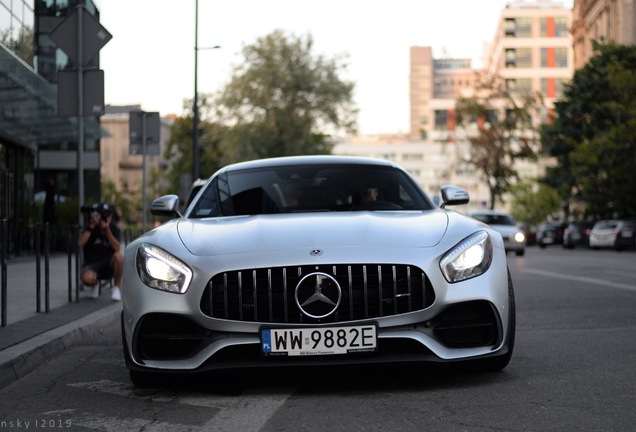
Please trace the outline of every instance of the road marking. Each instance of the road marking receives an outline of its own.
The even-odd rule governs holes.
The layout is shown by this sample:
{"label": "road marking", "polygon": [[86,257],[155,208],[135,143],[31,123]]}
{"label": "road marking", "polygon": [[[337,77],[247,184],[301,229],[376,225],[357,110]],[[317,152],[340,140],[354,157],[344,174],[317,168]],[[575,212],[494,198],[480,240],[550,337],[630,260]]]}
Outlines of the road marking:
{"label": "road marking", "polygon": [[[108,380],[67,384],[71,387],[86,389],[124,397],[161,402],[179,403],[193,406],[214,408],[218,410],[200,430],[207,431],[259,431],[265,424],[293,393],[295,388],[260,389],[255,388],[236,396],[221,396],[190,392],[176,393],[171,391],[158,389],[140,389],[130,384]],[[90,425],[84,421],[82,425],[102,428],[104,424],[108,424],[112,419],[94,419]],[[134,430],[141,430],[137,426],[143,422],[146,429],[149,425],[147,421],[140,419],[134,419],[135,423]],[[164,425],[152,424],[158,430],[181,430],[173,427],[162,429]],[[119,429],[113,429],[109,426],[108,430],[130,430],[129,428]],[[190,430],[198,430],[190,426]]]}
{"label": "road marking", "polygon": [[569,275],[547,271],[534,269],[520,269],[521,272],[534,274],[549,277],[566,280],[586,283],[608,287],[628,290],[632,291],[636,291],[636,285],[632,285],[612,282],[600,279],[585,277]]}

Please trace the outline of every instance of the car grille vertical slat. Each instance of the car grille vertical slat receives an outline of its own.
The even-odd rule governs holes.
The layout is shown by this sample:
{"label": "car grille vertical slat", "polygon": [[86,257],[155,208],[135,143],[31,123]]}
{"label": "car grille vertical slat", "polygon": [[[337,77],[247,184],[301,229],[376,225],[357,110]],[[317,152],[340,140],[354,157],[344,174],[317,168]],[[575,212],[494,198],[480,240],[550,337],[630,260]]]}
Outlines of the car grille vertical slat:
{"label": "car grille vertical slat", "polygon": [[[201,298],[200,304],[201,310],[206,316],[245,322],[284,323],[334,323],[348,321],[372,319],[411,312],[427,308],[434,302],[435,295],[432,285],[424,272],[416,267],[397,264],[383,264],[338,264],[234,270],[221,273],[210,279]],[[305,316],[299,308],[295,299],[296,287],[302,278],[313,272],[326,273],[335,279],[341,287],[341,300],[337,310],[333,314],[319,319]]]}
{"label": "car grille vertical slat", "polygon": [[284,322],[289,322],[289,316],[288,295],[287,274],[287,269],[283,267],[283,273],[282,271],[283,279],[283,294],[284,298],[283,302],[284,312],[283,310],[284,318]]}
{"label": "car grille vertical slat", "polygon": [[367,267],[363,265],[363,273],[364,293],[364,309],[365,313],[363,317],[368,318],[369,314],[368,307],[368,286]]}
{"label": "car grille vertical slat", "polygon": [[352,268],[350,265],[347,267],[348,285],[349,310],[350,314],[348,318],[353,319],[354,315],[354,310],[353,289],[353,285]]}
{"label": "car grille vertical slat", "polygon": [[411,284],[412,284],[411,273],[411,267],[407,266],[407,283],[408,291],[407,289],[408,301],[408,309],[411,310],[412,308]]}
{"label": "car grille vertical slat", "polygon": [[228,319],[229,318],[228,314],[229,306],[228,301],[229,303],[228,295],[228,291],[226,288],[228,285],[228,277],[226,272],[223,277],[224,283],[223,287],[225,287],[223,291],[224,297],[225,314],[225,318]]}
{"label": "car grille vertical slat", "polygon": [[379,264],[377,267],[378,277],[378,303],[379,315],[383,317],[383,283],[382,272],[382,268]]}
{"label": "car grille vertical slat", "polygon": [[254,320],[258,322],[258,305],[257,298],[258,300],[257,291],[257,275],[256,270],[252,270],[253,292],[253,300]]}
{"label": "car grille vertical slat", "polygon": [[239,316],[239,320],[242,321],[243,319],[243,289],[242,276],[242,272],[238,272],[238,291],[239,301],[238,306]]}
{"label": "car grille vertical slat", "polygon": [[392,273],[393,279],[392,277],[393,285],[393,296],[394,300],[393,305],[394,303],[393,313],[396,314],[398,313],[398,299],[399,299],[398,295],[397,286],[397,282],[396,267],[392,265]]}
{"label": "car grille vertical slat", "polygon": [[268,299],[269,313],[269,317],[270,321],[272,320],[273,316],[273,306],[272,285],[272,270],[268,268]]}

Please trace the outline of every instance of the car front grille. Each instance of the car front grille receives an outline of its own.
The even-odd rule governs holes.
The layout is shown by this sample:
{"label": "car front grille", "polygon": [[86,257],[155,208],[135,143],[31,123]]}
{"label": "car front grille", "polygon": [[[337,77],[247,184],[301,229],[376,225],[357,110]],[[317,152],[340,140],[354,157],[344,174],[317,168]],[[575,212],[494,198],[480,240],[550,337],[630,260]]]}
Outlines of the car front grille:
{"label": "car front grille", "polygon": [[[315,265],[248,269],[238,270],[217,274],[208,283],[201,299],[200,308],[205,315],[216,318],[246,322],[281,323],[332,323],[345,321],[370,319],[396,315],[424,309],[428,307],[434,302],[435,294],[429,279],[422,270],[416,267],[396,264],[341,264],[337,265]],[[339,284],[341,291],[341,300],[337,310],[333,313],[321,318],[312,318],[303,314],[297,305],[295,297],[296,287],[303,277],[315,272],[324,273],[334,278]]]}

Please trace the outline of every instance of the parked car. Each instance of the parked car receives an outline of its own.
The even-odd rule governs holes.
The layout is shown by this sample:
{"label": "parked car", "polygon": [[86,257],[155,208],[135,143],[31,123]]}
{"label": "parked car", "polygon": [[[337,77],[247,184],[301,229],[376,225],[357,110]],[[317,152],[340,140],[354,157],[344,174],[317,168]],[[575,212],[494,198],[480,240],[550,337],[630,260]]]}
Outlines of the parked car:
{"label": "parked car", "polygon": [[542,248],[544,248],[549,245],[557,245],[563,243],[563,239],[564,231],[567,226],[566,223],[557,222],[555,223],[545,223],[540,226],[537,232],[536,239],[538,245]]}
{"label": "parked car", "polygon": [[125,360],[134,384],[151,385],[159,373],[189,373],[228,369],[413,362],[468,363],[484,370],[500,370],[510,362],[515,338],[515,306],[513,288],[507,266],[504,241],[497,230],[445,207],[469,202],[469,196],[462,188],[442,186],[442,204],[438,208],[403,169],[388,161],[336,156],[304,156],[253,161],[227,166],[212,176],[183,215],[178,214],[179,198],[173,194],[156,199],[151,205],[152,215],[175,218],[132,241],[126,248],[122,288],[123,311],[121,320]]}
{"label": "parked car", "polygon": [[563,248],[573,249],[577,246],[589,246],[589,238],[591,230],[596,222],[590,221],[575,221],[569,223],[566,227],[563,234]]}
{"label": "parked car", "polygon": [[506,251],[513,251],[517,256],[521,256],[525,255],[526,239],[524,232],[514,219],[507,213],[496,211],[483,210],[469,213],[470,216],[490,226],[496,230],[501,234],[504,241]]}
{"label": "parked car", "polygon": [[630,247],[636,246],[636,220],[601,220],[595,224],[590,233],[590,247],[594,249],[610,247],[619,250]]}

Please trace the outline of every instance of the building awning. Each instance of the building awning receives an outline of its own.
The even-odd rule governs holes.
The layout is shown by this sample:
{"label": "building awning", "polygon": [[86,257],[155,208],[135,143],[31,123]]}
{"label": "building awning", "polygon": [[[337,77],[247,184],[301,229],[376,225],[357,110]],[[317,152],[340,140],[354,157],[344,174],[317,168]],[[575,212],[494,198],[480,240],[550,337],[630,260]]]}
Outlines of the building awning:
{"label": "building awning", "polygon": [[[66,149],[76,149],[78,140],[77,117],[61,117],[57,115],[57,86],[49,82],[40,76],[28,65],[0,43],[0,136],[14,144],[28,148],[34,151],[39,147]],[[101,131],[98,119],[89,117],[84,119],[86,141],[100,139]]]}

